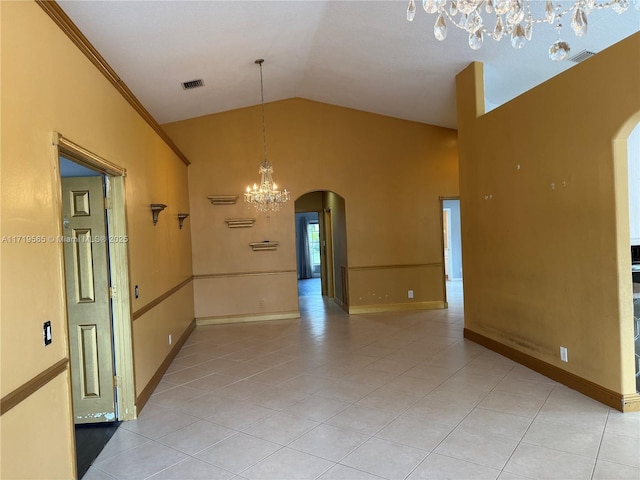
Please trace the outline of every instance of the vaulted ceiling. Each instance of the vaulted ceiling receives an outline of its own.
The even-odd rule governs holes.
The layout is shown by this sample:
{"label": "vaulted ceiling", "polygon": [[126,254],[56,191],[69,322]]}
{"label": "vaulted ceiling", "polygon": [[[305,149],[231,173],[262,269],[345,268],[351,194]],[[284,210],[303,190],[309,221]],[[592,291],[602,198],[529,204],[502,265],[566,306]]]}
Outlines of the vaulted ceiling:
{"label": "vaulted ceiling", "polygon": [[[548,47],[558,38],[554,27],[546,24],[535,24],[532,40],[519,50],[512,49],[508,39],[500,42],[486,39],[481,50],[470,50],[465,32],[450,26],[448,36],[442,43],[433,37],[434,16],[426,14],[419,5],[414,22],[406,21],[407,1],[152,1],[92,1],[60,1],[60,5],[152,115],[161,124],[257,104],[260,100],[259,70],[253,60],[263,58],[265,102],[299,97],[420,122],[452,128],[456,128],[455,75],[474,60],[485,63],[486,99],[489,106],[499,105],[577,64],[569,61],[555,62],[548,59]],[[594,11],[589,17],[589,34],[576,38],[568,24],[563,27],[562,35],[571,45],[571,56],[584,50],[597,52],[640,30],[640,12],[632,8],[620,15],[610,10]],[[180,83],[203,78],[204,87],[184,91]],[[544,9],[544,1],[534,0],[532,8]]]}

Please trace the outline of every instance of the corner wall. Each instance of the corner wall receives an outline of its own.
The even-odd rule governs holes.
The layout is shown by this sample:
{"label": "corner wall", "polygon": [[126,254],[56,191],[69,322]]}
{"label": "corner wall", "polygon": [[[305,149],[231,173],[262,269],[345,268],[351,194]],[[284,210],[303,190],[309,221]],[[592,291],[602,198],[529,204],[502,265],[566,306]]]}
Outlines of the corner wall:
{"label": "corner wall", "polygon": [[[633,373],[633,333],[628,228],[628,205],[616,198],[616,191],[625,180],[626,164],[614,155],[613,142],[619,132],[640,110],[640,69],[634,59],[640,58],[640,34],[634,35],[488,113],[483,112],[483,65],[474,63],[457,76],[460,173],[465,299],[465,324],[467,331],[537,360],[583,382],[593,390],[620,402],[621,397],[636,394]],[[560,362],[559,346],[567,347],[569,363]]]}
{"label": "corner wall", "polygon": [[[456,131],[301,99],[294,98],[265,104],[268,152],[277,184],[290,190],[294,199],[309,191],[331,191],[344,199],[346,256],[336,259],[336,297],[342,301],[340,268],[346,267],[349,309],[363,311],[443,306],[442,242],[439,196],[458,196],[457,140]],[[230,321],[296,315],[298,311],[296,274],[294,201],[290,201],[280,212],[267,215],[253,212],[244,204],[242,195],[247,185],[258,181],[258,167],[262,157],[262,138],[260,105],[164,125],[165,130],[192,162],[189,171],[190,199],[192,210],[194,283],[196,318],[214,321]],[[246,217],[256,218],[253,228],[227,228],[224,219]],[[281,242],[277,251],[252,252],[248,244],[265,240]],[[239,195],[238,204],[214,206],[206,198],[210,195]],[[414,289],[414,299],[407,299],[407,289]]]}
{"label": "corner wall", "polygon": [[[191,261],[189,228],[178,230],[177,211],[189,211],[187,167],[35,2],[4,2],[0,3],[1,39],[1,139],[1,235],[5,238],[28,236],[59,236],[61,207],[57,200],[58,162],[52,142],[52,132],[57,131],[73,142],[126,169],[125,187],[131,286],[140,284],[140,299],[131,301],[133,314],[160,301],[133,322],[134,362],[138,395],[146,386],[150,373],[161,365],[170,349],[164,334],[170,332],[179,338],[193,320],[193,303],[190,295]],[[70,392],[69,370],[65,363],[68,353],[62,244],[48,241],[37,243],[3,241],[1,245],[1,392],[3,403],[26,385],[34,391],[0,416],[1,436],[0,477],[8,479],[69,479],[75,477],[75,452]],[[177,292],[168,298],[180,304],[170,306],[171,318],[165,313],[163,295],[186,280],[185,293]],[[152,224],[149,203],[168,204],[155,228]],[[51,319],[53,343],[46,348],[43,344],[42,324]],[[33,382],[57,365],[63,365],[42,387]],[[158,339],[146,334],[149,330],[161,332]]]}

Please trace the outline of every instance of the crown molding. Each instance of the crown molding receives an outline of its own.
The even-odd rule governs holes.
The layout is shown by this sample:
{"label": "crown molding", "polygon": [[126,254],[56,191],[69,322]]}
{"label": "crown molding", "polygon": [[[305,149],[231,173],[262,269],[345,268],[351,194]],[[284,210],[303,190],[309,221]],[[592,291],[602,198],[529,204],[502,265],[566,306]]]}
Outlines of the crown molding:
{"label": "crown molding", "polygon": [[35,0],[37,4],[41,7],[60,28],[80,50],[109,81],[119,92],[134,109],[151,127],[182,161],[186,166],[190,165],[190,161],[184,155],[152,116],[145,108],[121,79],[59,5],[56,1],[50,0]]}

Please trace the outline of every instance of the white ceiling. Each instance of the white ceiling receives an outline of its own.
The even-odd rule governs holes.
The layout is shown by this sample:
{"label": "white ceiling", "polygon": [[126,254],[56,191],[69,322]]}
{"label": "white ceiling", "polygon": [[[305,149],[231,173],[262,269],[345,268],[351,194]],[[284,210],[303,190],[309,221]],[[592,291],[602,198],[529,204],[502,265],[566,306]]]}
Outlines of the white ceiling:
{"label": "white ceiling", "polygon": [[[546,24],[535,25],[533,39],[522,50],[514,50],[507,39],[498,43],[487,38],[479,51],[469,49],[464,31],[450,27],[447,39],[440,43],[432,36],[435,16],[426,14],[420,6],[412,23],[406,20],[407,1],[269,1],[59,1],[61,6],[153,116],[161,124],[252,105],[260,103],[259,69],[253,60],[263,58],[265,102],[298,97],[445,127],[456,128],[455,75],[475,59],[485,64],[486,100],[489,107],[501,104],[575,64],[571,62],[552,62],[547,55],[548,47],[558,37],[553,27]],[[585,49],[597,52],[640,30],[640,12],[632,8],[620,16],[610,9],[593,12],[589,17],[589,33],[583,38],[575,37],[566,18],[562,36],[572,46],[571,56]],[[202,78],[206,87],[183,91],[181,82]],[[533,8],[544,8],[543,0],[532,0]]]}

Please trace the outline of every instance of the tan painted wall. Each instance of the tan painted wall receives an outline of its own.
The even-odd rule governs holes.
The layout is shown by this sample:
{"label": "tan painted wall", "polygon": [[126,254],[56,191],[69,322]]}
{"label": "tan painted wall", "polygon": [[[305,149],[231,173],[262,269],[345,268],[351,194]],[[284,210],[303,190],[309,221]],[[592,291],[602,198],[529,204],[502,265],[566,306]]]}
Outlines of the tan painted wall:
{"label": "tan painted wall", "polygon": [[[186,229],[178,230],[177,211],[189,211],[187,188],[187,168],[40,8],[34,2],[0,2],[2,82],[1,115],[1,151],[2,173],[1,235],[57,235],[60,229],[60,206],[57,202],[57,164],[51,139],[54,130],[87,149],[127,169],[126,187],[131,281],[140,285],[141,297],[132,306],[133,312],[147,304],[191,275],[190,236],[188,220]],[[2,243],[1,340],[1,393],[3,397],[67,356],[62,244],[46,242],[40,244]],[[68,379],[64,373],[1,417],[1,478],[68,479],[74,476],[73,438]],[[159,314],[160,305],[134,323],[136,372],[144,372],[138,380],[137,391],[143,390],[148,371],[158,367],[164,358],[166,348],[152,346],[156,339],[146,335],[147,325],[155,322],[159,331],[164,332],[167,319]],[[180,297],[183,316],[171,325],[178,336],[192,315],[192,302],[188,294]],[[168,203],[157,227],[152,226],[149,204],[155,202]],[[42,342],[42,323],[47,320],[53,321],[53,343],[46,348]]]}
{"label": "tan painted wall", "polygon": [[[395,283],[395,276],[386,271],[389,265],[441,264],[442,260],[439,196],[458,195],[457,139],[455,131],[296,98],[265,104],[268,154],[273,164],[275,181],[292,192],[293,200],[310,191],[331,191],[345,198],[347,258],[349,268],[372,267],[349,282],[351,304],[378,305],[428,301],[443,301],[441,268],[423,270],[421,276],[430,278],[414,286],[415,299],[407,300],[406,285]],[[195,293],[196,316],[211,318],[226,317],[239,311],[246,316],[297,311],[294,201],[289,202],[280,212],[269,215],[256,214],[243,204],[242,198],[234,206],[212,206],[207,199],[207,195],[242,194],[248,184],[258,181],[258,166],[262,158],[262,137],[260,107],[256,106],[164,125],[167,132],[192,162],[189,172],[194,271]],[[255,227],[248,229],[227,229],[224,218],[256,217]],[[280,248],[274,252],[251,252],[247,243],[262,240],[280,241]],[[269,272],[273,275],[251,276],[254,272]]]}
{"label": "tan painted wall", "polygon": [[[483,116],[482,65],[473,64],[458,75],[458,115],[466,328],[621,394],[634,393],[630,261],[627,199],[617,198],[616,185],[626,185],[626,158],[614,158],[613,141],[624,127],[630,133],[632,117],[640,112],[640,68],[632,59],[640,59],[640,34],[635,35]],[[568,364],[559,360],[559,346],[568,347]]]}

